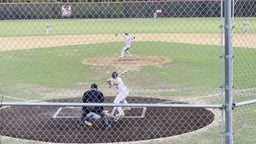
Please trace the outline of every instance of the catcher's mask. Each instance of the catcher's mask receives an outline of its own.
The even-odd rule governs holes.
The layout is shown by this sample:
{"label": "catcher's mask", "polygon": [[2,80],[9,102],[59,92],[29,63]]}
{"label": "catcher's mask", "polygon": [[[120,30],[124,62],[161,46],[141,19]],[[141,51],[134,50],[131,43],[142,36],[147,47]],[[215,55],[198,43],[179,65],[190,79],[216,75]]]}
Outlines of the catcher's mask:
{"label": "catcher's mask", "polygon": [[93,89],[97,90],[98,88],[97,84],[96,83],[92,83],[94,84],[91,84],[91,89]]}
{"label": "catcher's mask", "polygon": [[112,74],[112,78],[117,78],[118,76],[118,74],[115,70]]}

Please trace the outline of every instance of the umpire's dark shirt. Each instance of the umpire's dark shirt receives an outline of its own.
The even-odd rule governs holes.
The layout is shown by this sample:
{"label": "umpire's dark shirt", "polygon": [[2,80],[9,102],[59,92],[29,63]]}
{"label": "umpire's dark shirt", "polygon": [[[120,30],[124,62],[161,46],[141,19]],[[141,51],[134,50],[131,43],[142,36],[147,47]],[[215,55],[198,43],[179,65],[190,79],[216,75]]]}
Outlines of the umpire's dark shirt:
{"label": "umpire's dark shirt", "polygon": [[[104,98],[103,93],[97,90],[89,90],[85,92],[83,96],[82,101],[85,103],[102,103],[104,102]],[[103,110],[103,107],[88,107],[84,106],[83,109],[86,113],[93,112],[98,113],[96,114],[100,114]]]}

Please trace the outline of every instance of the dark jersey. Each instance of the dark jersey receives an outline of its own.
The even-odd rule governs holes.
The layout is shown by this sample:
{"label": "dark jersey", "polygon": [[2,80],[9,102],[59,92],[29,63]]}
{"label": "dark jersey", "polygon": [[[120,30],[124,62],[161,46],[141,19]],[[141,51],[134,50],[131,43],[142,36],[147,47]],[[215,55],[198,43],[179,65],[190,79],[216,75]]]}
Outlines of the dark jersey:
{"label": "dark jersey", "polygon": [[[102,103],[104,102],[104,98],[103,93],[97,90],[88,90],[90,91],[86,91],[83,96],[82,101],[85,103]],[[86,113],[93,112],[98,113],[96,114],[101,114],[103,110],[103,107],[98,106],[92,107],[90,107],[84,106],[83,109]]]}

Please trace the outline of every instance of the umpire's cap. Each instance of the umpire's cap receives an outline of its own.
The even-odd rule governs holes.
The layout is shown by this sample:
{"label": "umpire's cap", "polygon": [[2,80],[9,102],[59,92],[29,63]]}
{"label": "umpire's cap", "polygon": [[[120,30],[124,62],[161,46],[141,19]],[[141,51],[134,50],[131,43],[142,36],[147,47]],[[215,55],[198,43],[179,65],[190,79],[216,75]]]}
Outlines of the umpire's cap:
{"label": "umpire's cap", "polygon": [[94,84],[91,84],[91,89],[96,89],[97,91],[98,87],[96,83],[92,83]]}

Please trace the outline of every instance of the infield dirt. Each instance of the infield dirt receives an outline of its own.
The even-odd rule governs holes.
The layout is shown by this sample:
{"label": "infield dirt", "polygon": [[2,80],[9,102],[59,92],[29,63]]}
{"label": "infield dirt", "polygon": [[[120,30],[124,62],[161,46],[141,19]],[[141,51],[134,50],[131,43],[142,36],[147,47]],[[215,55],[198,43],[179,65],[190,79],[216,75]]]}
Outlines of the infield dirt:
{"label": "infield dirt", "polygon": [[[1,43],[0,44],[0,51],[15,50],[29,49],[38,48],[42,48],[60,46],[78,45],[85,44],[93,44],[100,43],[117,42],[124,41],[122,37],[117,37],[113,34],[99,34],[97,35],[64,35],[44,36],[22,37],[4,37],[0,38]],[[135,41],[150,41],[167,42],[184,43],[190,44],[213,45],[220,45],[221,41],[220,34],[135,34],[134,36],[136,37]],[[235,34],[233,37],[233,46],[237,47],[256,48],[256,43],[252,43],[252,41],[256,41],[256,37],[254,35],[246,34],[247,35],[241,34]]]}
{"label": "infield dirt", "polygon": [[[44,48],[60,46],[80,45],[85,44],[107,43],[112,42],[122,42],[124,41],[122,37],[117,37],[113,34],[98,34],[96,35],[62,35],[44,36],[22,37],[6,37],[0,38],[1,43],[0,44],[0,51],[6,51],[19,50],[40,48]],[[132,36],[136,37],[135,41],[145,41],[168,42],[183,43],[190,44],[211,45],[215,45],[217,46],[221,44],[221,39],[220,34],[136,34]],[[141,66],[150,65],[159,65],[171,61],[164,57],[148,56],[136,56],[132,58],[127,57],[122,59],[118,59],[118,57],[106,57],[86,59],[82,61],[83,64],[94,65],[100,65],[104,60],[104,65],[108,66],[123,67],[128,68],[132,66],[132,69],[137,69]],[[246,34],[247,35],[241,34],[237,34],[233,36],[233,46],[237,47],[256,48],[256,43],[252,43],[251,41],[256,41],[256,37],[254,35]],[[222,42],[224,46],[224,42],[222,41]]]}

